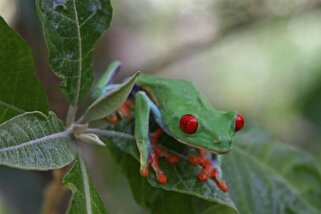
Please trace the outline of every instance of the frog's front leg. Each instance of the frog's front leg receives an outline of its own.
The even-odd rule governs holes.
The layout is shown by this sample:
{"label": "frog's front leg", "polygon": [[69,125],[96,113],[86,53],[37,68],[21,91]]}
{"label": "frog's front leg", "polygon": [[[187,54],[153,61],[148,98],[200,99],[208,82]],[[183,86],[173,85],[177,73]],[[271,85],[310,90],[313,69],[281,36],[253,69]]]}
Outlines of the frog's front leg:
{"label": "frog's front leg", "polygon": [[190,156],[188,159],[189,162],[194,165],[199,165],[203,167],[202,171],[199,173],[198,178],[201,181],[206,181],[210,178],[212,178],[220,189],[224,192],[227,192],[228,187],[226,183],[221,180],[221,174],[220,169],[218,164],[219,160],[217,159],[220,158],[216,155],[212,158],[207,157],[206,152],[206,151],[201,149],[197,149],[199,156]]}
{"label": "frog's front leg", "polygon": [[171,163],[175,163],[179,161],[179,158],[175,156],[170,154],[164,150],[159,147],[157,143],[164,130],[160,129],[150,135],[149,134],[149,121],[150,111],[157,121],[159,121],[160,112],[155,104],[148,97],[145,92],[141,91],[135,95],[135,138],[137,146],[139,151],[140,157],[140,174],[143,176],[148,176],[148,168],[150,164],[156,174],[156,178],[159,183],[164,184],[167,182],[167,177],[161,169],[158,162],[158,157],[164,157]]}

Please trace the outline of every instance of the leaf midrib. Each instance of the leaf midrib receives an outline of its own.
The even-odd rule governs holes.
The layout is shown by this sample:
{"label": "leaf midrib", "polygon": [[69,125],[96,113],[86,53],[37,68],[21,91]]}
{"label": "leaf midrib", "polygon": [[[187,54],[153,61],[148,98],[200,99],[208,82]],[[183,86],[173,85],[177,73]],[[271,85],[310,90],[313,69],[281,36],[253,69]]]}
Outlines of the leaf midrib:
{"label": "leaf midrib", "polygon": [[9,147],[4,148],[0,148],[0,152],[6,152],[12,150],[18,149],[23,147],[28,146],[39,143],[42,143],[52,139],[64,138],[68,138],[69,136],[70,131],[68,130],[65,131],[56,133],[39,138],[29,141],[28,141],[24,143]]}
{"label": "leaf midrib", "polygon": [[76,88],[75,105],[77,105],[79,100],[80,88],[81,83],[82,67],[82,41],[81,37],[80,28],[78,17],[78,14],[76,6],[76,0],[73,0],[73,7],[75,15],[75,21],[77,33],[78,49],[79,54],[78,59],[79,57],[78,64],[78,72],[79,76],[78,76]]}
{"label": "leaf midrib", "polygon": [[83,179],[84,193],[86,205],[86,208],[87,214],[92,214],[91,202],[91,198],[89,185],[87,172],[85,164],[83,159],[81,158],[79,158],[81,171],[82,177]]}
{"label": "leaf midrib", "polygon": [[0,100],[0,106],[1,106],[15,112],[20,113],[25,113],[26,111],[11,104],[4,102]]}

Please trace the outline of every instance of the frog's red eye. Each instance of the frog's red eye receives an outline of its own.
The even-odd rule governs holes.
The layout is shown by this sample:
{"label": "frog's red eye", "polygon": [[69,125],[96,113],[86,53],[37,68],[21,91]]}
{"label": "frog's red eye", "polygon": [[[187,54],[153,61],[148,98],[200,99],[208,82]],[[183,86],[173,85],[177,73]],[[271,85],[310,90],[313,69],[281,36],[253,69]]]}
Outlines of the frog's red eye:
{"label": "frog's red eye", "polygon": [[243,128],[244,124],[244,120],[243,116],[239,113],[238,112],[235,122],[235,130],[236,132]]}
{"label": "frog's red eye", "polygon": [[181,130],[187,134],[192,134],[196,133],[197,130],[199,125],[198,121],[194,116],[190,114],[185,114],[187,115],[183,115],[180,120],[180,126]]}

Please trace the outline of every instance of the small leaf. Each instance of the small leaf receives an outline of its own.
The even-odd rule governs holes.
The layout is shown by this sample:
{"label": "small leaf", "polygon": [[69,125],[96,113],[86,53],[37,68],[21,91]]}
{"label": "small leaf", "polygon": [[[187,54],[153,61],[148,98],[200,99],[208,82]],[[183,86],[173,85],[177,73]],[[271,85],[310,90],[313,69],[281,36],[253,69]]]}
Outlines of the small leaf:
{"label": "small leaf", "polygon": [[71,131],[65,130],[61,121],[50,111],[48,118],[40,112],[29,112],[17,116],[7,121],[0,125],[0,164],[23,169],[46,170],[60,168],[69,164],[74,160],[75,153],[69,137]]}
{"label": "small leaf", "polygon": [[72,190],[73,195],[71,200],[69,206],[67,213],[72,214],[98,214],[107,213],[103,203],[98,193],[93,184],[93,182],[89,174],[88,174],[86,165],[83,159],[79,157],[73,166],[70,170],[65,176],[63,180],[63,185]]}
{"label": "small leaf", "polygon": [[67,99],[73,106],[77,106],[88,91],[91,85],[93,79],[93,75],[91,62],[93,46],[97,40],[109,26],[112,15],[112,8],[109,0],[37,0],[37,4],[38,14],[42,23],[43,29],[49,52],[49,62],[54,72],[62,81],[60,86]]}
{"label": "small leaf", "polygon": [[81,134],[74,136],[78,139],[86,143],[99,145],[101,146],[105,146],[105,145],[96,134],[90,133],[81,133]]}
{"label": "small leaf", "polygon": [[37,79],[35,75],[32,55],[31,51],[23,40],[6,24],[4,20],[0,16],[0,91],[0,123],[5,121],[19,114],[29,111],[33,111],[37,110],[43,112],[48,112],[48,108],[47,99],[43,88],[41,84]]}
{"label": "small leaf", "polygon": [[85,123],[101,119],[107,116],[118,109],[125,102],[131,91],[134,85],[139,74],[139,72],[137,72],[129,78],[123,83],[112,90],[111,90],[99,98],[93,103],[89,106],[85,113],[84,112],[83,119],[80,121]]}

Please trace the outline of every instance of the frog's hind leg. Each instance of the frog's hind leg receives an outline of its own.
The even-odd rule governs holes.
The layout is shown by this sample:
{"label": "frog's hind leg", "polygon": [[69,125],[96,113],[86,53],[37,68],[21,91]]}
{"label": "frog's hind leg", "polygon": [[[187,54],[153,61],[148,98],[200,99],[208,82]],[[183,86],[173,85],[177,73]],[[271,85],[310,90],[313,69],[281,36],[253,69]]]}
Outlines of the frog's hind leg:
{"label": "frog's hind leg", "polygon": [[132,98],[128,98],[125,103],[121,105],[119,109],[114,112],[110,115],[105,118],[105,121],[108,123],[115,125],[121,120],[126,119],[130,119],[132,116],[132,110],[134,106],[133,100]]}
{"label": "frog's hind leg", "polygon": [[210,178],[214,180],[214,181],[217,185],[223,192],[227,192],[228,187],[226,183],[221,180],[221,173],[219,165],[219,158],[216,154],[215,156],[211,158],[207,157],[206,152],[205,150],[197,149],[199,156],[190,156],[188,159],[189,162],[194,165],[199,165],[203,167],[202,171],[199,173],[198,178],[201,181],[206,181]]}
{"label": "frog's hind leg", "polygon": [[93,97],[96,98],[97,98],[106,93],[119,84],[114,84],[115,77],[116,77],[119,72],[121,67],[121,63],[119,61],[115,61],[110,64],[109,65],[104,73],[100,79],[97,83],[94,90]]}
{"label": "frog's hind leg", "polygon": [[[110,63],[105,72],[97,83],[95,89],[94,88],[93,98],[98,98],[103,95],[119,87],[122,84],[116,83],[114,83],[115,79],[115,78],[119,72],[121,67],[121,62],[117,61],[112,61],[114,62]],[[106,122],[114,125],[118,123],[119,120],[132,118],[131,117],[132,115],[131,110],[133,106],[133,97],[129,96],[126,102],[116,111],[107,117],[105,119]]]}
{"label": "frog's hind leg", "polygon": [[117,111],[118,116],[122,119],[130,119],[132,117],[132,113],[131,111],[134,106],[133,100],[130,97]]}
{"label": "frog's hind leg", "polygon": [[163,132],[161,129],[149,135],[149,117],[151,112],[154,116],[159,114],[157,107],[155,105],[143,91],[138,91],[135,96],[135,138],[136,142],[139,152],[140,156],[139,160],[140,164],[140,174],[143,176],[148,176],[148,170],[149,164],[153,170],[156,174],[156,179],[160,184],[164,184],[167,182],[167,178],[165,174],[160,167],[158,161],[159,157],[164,157],[168,160],[173,163],[179,161],[179,158],[170,154],[159,147],[157,144],[158,141]]}

